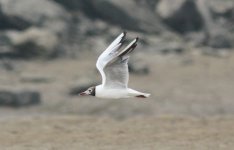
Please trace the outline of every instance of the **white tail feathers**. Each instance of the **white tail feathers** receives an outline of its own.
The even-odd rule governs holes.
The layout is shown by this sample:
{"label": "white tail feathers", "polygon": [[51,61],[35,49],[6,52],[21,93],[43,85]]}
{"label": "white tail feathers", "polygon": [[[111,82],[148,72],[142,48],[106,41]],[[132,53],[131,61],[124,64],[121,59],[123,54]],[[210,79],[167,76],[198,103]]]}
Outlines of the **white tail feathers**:
{"label": "white tail feathers", "polygon": [[143,93],[132,89],[128,88],[128,96],[131,97],[145,98],[149,97],[151,94],[147,93]]}
{"label": "white tail feathers", "polygon": [[145,98],[146,97],[150,97],[151,94],[147,93],[144,93]]}

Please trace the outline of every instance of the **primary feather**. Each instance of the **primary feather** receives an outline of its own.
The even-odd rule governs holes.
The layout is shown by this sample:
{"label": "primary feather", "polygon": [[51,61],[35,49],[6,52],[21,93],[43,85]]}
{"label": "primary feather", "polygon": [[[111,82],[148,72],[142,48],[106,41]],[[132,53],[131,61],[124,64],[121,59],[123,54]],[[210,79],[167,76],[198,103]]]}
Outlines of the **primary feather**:
{"label": "primary feather", "polygon": [[121,50],[120,49],[123,43],[123,39],[124,39],[126,35],[125,31],[124,33],[120,34],[110,45],[99,57],[96,64],[97,68],[101,74],[102,76],[102,85],[103,87],[116,88],[127,88],[128,81],[129,77],[128,64],[129,57],[129,53],[135,49],[138,38],[134,39],[125,49]]}

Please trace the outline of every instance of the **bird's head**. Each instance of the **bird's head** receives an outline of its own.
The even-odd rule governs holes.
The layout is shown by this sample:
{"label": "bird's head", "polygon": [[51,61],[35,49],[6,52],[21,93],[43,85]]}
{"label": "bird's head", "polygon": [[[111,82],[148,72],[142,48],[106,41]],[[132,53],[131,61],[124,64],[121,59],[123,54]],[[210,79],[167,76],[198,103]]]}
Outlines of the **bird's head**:
{"label": "bird's head", "polygon": [[87,96],[88,95],[95,96],[96,91],[94,90],[96,89],[95,86],[91,86],[93,87],[89,87],[86,91],[79,93],[80,96]]}

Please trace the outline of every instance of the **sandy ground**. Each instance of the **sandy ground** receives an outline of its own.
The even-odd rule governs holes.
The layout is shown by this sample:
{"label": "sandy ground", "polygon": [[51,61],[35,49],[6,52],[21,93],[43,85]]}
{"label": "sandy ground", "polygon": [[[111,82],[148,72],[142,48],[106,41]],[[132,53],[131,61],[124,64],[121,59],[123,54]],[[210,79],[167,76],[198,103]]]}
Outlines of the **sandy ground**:
{"label": "sandy ground", "polygon": [[0,128],[1,132],[0,137],[0,150],[68,150],[111,150],[127,150],[131,149],[138,150],[153,150],[157,149],[164,150],[226,150],[231,150],[234,146],[234,118],[223,118],[203,119],[170,117],[146,118],[140,118],[130,119],[123,121],[118,121],[108,118],[104,118],[100,119],[89,117],[63,116],[49,117],[17,118],[6,119],[0,121]]}

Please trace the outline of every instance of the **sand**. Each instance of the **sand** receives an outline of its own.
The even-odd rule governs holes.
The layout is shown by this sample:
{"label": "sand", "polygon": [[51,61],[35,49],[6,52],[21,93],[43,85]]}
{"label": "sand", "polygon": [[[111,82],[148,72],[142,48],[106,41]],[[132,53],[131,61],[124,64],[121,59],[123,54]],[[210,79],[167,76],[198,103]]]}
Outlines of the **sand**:
{"label": "sand", "polygon": [[79,150],[127,150],[131,149],[138,150],[154,150],[156,149],[165,150],[229,150],[234,147],[234,118],[213,118],[205,119],[178,117],[167,117],[145,118],[140,117],[119,121],[108,118],[99,118],[79,116],[74,116],[69,116],[34,117],[16,118],[9,118],[0,121],[0,128],[1,132],[0,137],[0,149],[3,150]]}

